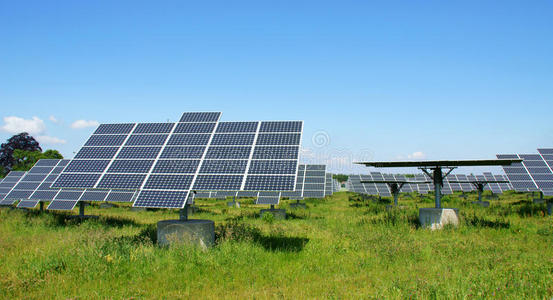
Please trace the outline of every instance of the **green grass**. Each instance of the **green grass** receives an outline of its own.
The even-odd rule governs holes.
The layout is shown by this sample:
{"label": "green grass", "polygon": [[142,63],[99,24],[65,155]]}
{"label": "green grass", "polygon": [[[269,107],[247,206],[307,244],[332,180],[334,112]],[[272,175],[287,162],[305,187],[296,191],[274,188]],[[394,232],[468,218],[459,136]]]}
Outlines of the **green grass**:
{"label": "green grass", "polygon": [[87,207],[87,213],[101,216],[98,220],[76,221],[67,220],[64,214],[43,213],[6,208],[0,209],[0,297],[8,299],[19,298],[37,299],[66,298],[389,298],[449,298],[550,299],[553,295],[553,219],[544,215],[545,205],[533,205],[525,194],[509,193],[492,202],[491,208],[476,207],[469,203],[477,197],[471,193],[466,201],[454,196],[444,196],[444,207],[460,208],[461,222],[460,227],[434,231],[418,228],[418,207],[430,207],[433,203],[431,198],[414,196],[400,198],[400,204],[408,208],[386,211],[386,204],[364,199],[353,193],[341,192],[322,200],[307,200],[308,209],[291,210],[286,201],[279,206],[291,214],[288,220],[262,219],[256,216],[261,207],[244,203],[241,208],[228,208],[225,201],[196,201],[201,210],[191,218],[215,220],[217,245],[206,251],[185,246],[166,249],[155,244],[156,221],[178,218],[178,212],[165,210],[134,212],[127,206],[112,208]]}

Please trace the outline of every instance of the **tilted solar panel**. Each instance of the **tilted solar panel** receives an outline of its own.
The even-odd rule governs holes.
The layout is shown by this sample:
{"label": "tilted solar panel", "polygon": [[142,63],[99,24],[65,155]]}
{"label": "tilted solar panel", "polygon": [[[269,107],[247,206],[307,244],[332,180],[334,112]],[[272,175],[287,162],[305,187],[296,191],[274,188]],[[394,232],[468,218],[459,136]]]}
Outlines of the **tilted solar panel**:
{"label": "tilted solar panel", "polygon": [[[56,188],[121,189],[139,190],[134,206],[145,207],[183,208],[191,190],[211,190],[290,191],[294,190],[296,181],[299,152],[303,123],[299,121],[244,122],[219,122],[220,113],[184,113],[178,123],[101,124],[81,149],[68,169],[63,171],[61,175],[52,186]],[[156,175],[170,175],[174,177],[160,177]]]}

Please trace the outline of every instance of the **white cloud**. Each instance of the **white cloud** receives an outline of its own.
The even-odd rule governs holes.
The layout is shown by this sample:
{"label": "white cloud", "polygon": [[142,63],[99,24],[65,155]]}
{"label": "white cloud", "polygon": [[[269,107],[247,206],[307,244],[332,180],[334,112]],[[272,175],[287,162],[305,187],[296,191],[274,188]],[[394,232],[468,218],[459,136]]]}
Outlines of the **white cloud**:
{"label": "white cloud", "polygon": [[51,122],[56,124],[60,122],[55,116],[51,115],[50,114],[49,119]]}
{"label": "white cloud", "polygon": [[37,117],[33,117],[32,119],[26,119],[14,116],[3,117],[4,123],[0,128],[2,131],[13,134],[17,134],[23,132],[27,132],[32,135],[35,134],[39,134],[44,132],[46,128],[44,121]]}
{"label": "white cloud", "polygon": [[65,144],[66,142],[67,141],[56,137],[49,136],[43,135],[41,136],[37,136],[36,138],[39,142],[39,143],[48,145],[59,144]]}
{"label": "white cloud", "polygon": [[423,153],[424,152],[418,151],[408,155],[407,157],[410,159],[423,159],[427,156]]}
{"label": "white cloud", "polygon": [[80,129],[90,127],[95,127],[101,124],[97,121],[93,120],[77,120],[71,124],[71,128],[76,129]]}

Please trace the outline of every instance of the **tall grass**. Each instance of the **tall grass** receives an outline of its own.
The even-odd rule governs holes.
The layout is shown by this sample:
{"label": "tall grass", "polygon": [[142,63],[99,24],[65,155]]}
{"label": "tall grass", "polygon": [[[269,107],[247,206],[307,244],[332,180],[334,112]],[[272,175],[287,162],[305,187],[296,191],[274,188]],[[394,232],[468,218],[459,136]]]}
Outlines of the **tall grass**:
{"label": "tall grass", "polygon": [[19,298],[39,299],[48,298],[432,298],[471,298],[550,299],[553,295],[553,218],[544,215],[545,206],[531,204],[525,195],[513,193],[502,196],[487,208],[471,205],[477,195],[469,194],[466,200],[456,195],[445,197],[444,206],[460,208],[461,226],[437,231],[421,229],[418,223],[418,208],[432,206],[432,201],[417,196],[400,198],[401,209],[386,209],[386,200],[364,198],[352,193],[342,192],[323,200],[307,199],[307,209],[290,210],[287,203],[280,204],[291,217],[286,220],[267,220],[258,217],[260,207],[243,203],[242,208],[228,208],[225,201],[198,200],[199,211],[192,218],[210,219],[216,222],[216,246],[206,251],[184,246],[165,248],[156,246],[156,221],[178,218],[177,212],[164,210],[132,211],[125,205],[103,209],[95,205],[87,209],[87,213],[102,216],[96,220],[79,221],[68,219],[66,214],[20,210],[4,208],[0,210],[0,297],[8,299]]}

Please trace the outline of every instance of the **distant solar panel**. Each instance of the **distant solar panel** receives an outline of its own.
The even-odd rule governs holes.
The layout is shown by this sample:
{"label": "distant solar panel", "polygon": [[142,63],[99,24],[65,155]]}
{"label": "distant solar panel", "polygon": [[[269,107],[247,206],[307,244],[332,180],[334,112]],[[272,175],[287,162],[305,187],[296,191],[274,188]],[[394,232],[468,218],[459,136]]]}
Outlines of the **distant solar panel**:
{"label": "distant solar panel", "polygon": [[257,197],[256,204],[261,205],[278,205],[280,198],[280,192],[269,192],[265,191],[263,192],[259,192]]}
{"label": "distant solar panel", "polygon": [[[208,113],[184,113],[178,123],[101,124],[77,154],[75,159],[53,184],[53,188],[122,189],[139,190],[134,206],[142,207],[183,208],[190,190],[212,190],[291,191],[295,188],[297,166],[303,123],[299,121],[249,122],[219,122],[220,113],[210,112]],[[167,177],[162,178],[154,175],[172,175],[174,180],[169,182]]]}
{"label": "distant solar panel", "polygon": [[[503,166],[503,169],[509,180],[515,190],[520,192],[535,191],[539,190],[528,171],[523,163],[514,163],[509,166]],[[500,154],[495,156],[500,159],[516,159],[521,158],[516,154]]]}
{"label": "distant solar panel", "polygon": [[0,181],[0,205],[11,205],[17,200],[7,199],[6,200],[6,196],[11,193],[13,189],[20,181],[26,174],[28,172],[20,171],[10,171],[7,176]]}

